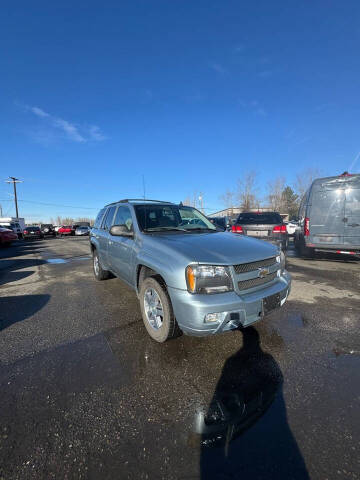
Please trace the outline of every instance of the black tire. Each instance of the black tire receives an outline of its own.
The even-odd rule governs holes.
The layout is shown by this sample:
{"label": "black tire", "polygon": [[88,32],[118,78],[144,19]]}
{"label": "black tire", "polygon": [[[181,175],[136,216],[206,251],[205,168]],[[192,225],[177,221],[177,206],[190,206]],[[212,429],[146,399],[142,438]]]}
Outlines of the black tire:
{"label": "black tire", "polygon": [[[100,281],[108,279],[111,275],[109,271],[103,269],[101,265],[97,250],[95,248],[93,251],[93,269],[96,280]],[[97,263],[97,269],[96,266],[96,261]]]}
{"label": "black tire", "polygon": [[[171,301],[165,286],[153,277],[147,277],[141,284],[139,294],[140,307],[144,324],[147,331],[151,338],[160,343],[162,343],[172,338],[178,337],[181,332],[179,328],[173,312]],[[160,299],[163,313],[161,326],[157,328],[153,327],[148,319],[144,304],[145,294],[149,289],[154,289]]]}
{"label": "black tire", "polygon": [[298,239],[295,245],[295,247],[299,255],[304,258],[313,258],[315,254],[315,253],[314,249],[306,246],[305,243],[304,239]]}

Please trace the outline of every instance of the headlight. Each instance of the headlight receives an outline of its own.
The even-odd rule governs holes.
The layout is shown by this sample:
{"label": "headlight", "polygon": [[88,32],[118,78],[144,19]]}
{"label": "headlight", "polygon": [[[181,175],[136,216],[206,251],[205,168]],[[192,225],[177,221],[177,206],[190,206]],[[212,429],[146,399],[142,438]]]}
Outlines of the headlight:
{"label": "headlight", "polygon": [[191,293],[204,293],[208,294],[228,292],[233,290],[232,281],[228,267],[219,266],[197,265],[189,265],[186,269],[186,278],[188,290]]}

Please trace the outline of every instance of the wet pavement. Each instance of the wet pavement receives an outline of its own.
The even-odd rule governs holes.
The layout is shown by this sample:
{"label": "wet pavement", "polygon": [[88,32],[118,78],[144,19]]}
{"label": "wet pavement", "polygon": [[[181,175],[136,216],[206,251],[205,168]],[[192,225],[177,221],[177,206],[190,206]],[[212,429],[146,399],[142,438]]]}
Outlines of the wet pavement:
{"label": "wet pavement", "polygon": [[117,278],[97,283],[93,278],[87,238],[64,238],[25,243],[0,251],[0,479],[71,478],[228,479],[360,479],[360,357],[359,323],[360,311],[360,261],[323,257],[310,260],[299,259],[291,250],[287,264],[293,278],[293,289],[287,304],[253,327],[207,338],[180,337],[163,345],[152,342],[143,326],[136,295]]}

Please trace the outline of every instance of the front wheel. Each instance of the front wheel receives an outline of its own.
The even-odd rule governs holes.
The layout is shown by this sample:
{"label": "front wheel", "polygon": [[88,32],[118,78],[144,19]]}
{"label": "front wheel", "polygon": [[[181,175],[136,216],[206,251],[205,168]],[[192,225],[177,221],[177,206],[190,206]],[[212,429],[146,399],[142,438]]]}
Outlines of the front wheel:
{"label": "front wheel", "polygon": [[162,343],[171,338],[178,336],[180,331],[175,318],[169,296],[165,286],[161,285],[155,278],[149,277],[144,280],[141,285],[139,294],[140,306],[145,327],[151,338],[160,343]]}
{"label": "front wheel", "polygon": [[108,279],[110,276],[110,272],[106,270],[103,269],[101,265],[97,250],[95,249],[93,252],[93,266],[94,274],[95,278],[99,281]]}

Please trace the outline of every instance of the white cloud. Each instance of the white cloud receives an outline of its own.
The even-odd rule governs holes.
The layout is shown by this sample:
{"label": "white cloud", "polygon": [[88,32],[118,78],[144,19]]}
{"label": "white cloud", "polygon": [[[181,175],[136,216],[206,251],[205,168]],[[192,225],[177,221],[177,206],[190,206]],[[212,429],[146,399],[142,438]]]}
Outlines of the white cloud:
{"label": "white cloud", "polygon": [[89,129],[89,134],[92,139],[98,141],[102,141],[106,139],[107,137],[103,134],[98,126],[94,125],[91,125]]}
{"label": "white cloud", "polygon": [[228,72],[221,64],[217,63],[213,63],[209,64],[209,67],[218,73],[222,75],[224,75],[228,73]]}
{"label": "white cloud", "polygon": [[45,112],[41,109],[37,107],[30,107],[30,110],[36,115],[44,118],[49,117],[49,114]]}
{"label": "white cloud", "polygon": [[42,128],[37,130],[35,136],[41,140],[41,143],[49,143],[49,139],[54,139],[56,136],[55,132],[60,131],[69,140],[79,143],[85,143],[89,141],[102,141],[106,139],[105,135],[101,131],[99,127],[95,125],[91,125],[90,127],[84,127],[77,125],[59,117],[50,114],[37,106],[25,106],[25,110],[30,112],[39,118],[43,120],[44,124]]}
{"label": "white cloud", "polygon": [[253,115],[258,116],[266,117],[267,116],[267,112],[266,111],[263,107],[257,100],[247,101],[240,99],[239,104],[242,108],[247,109],[251,111]]}

